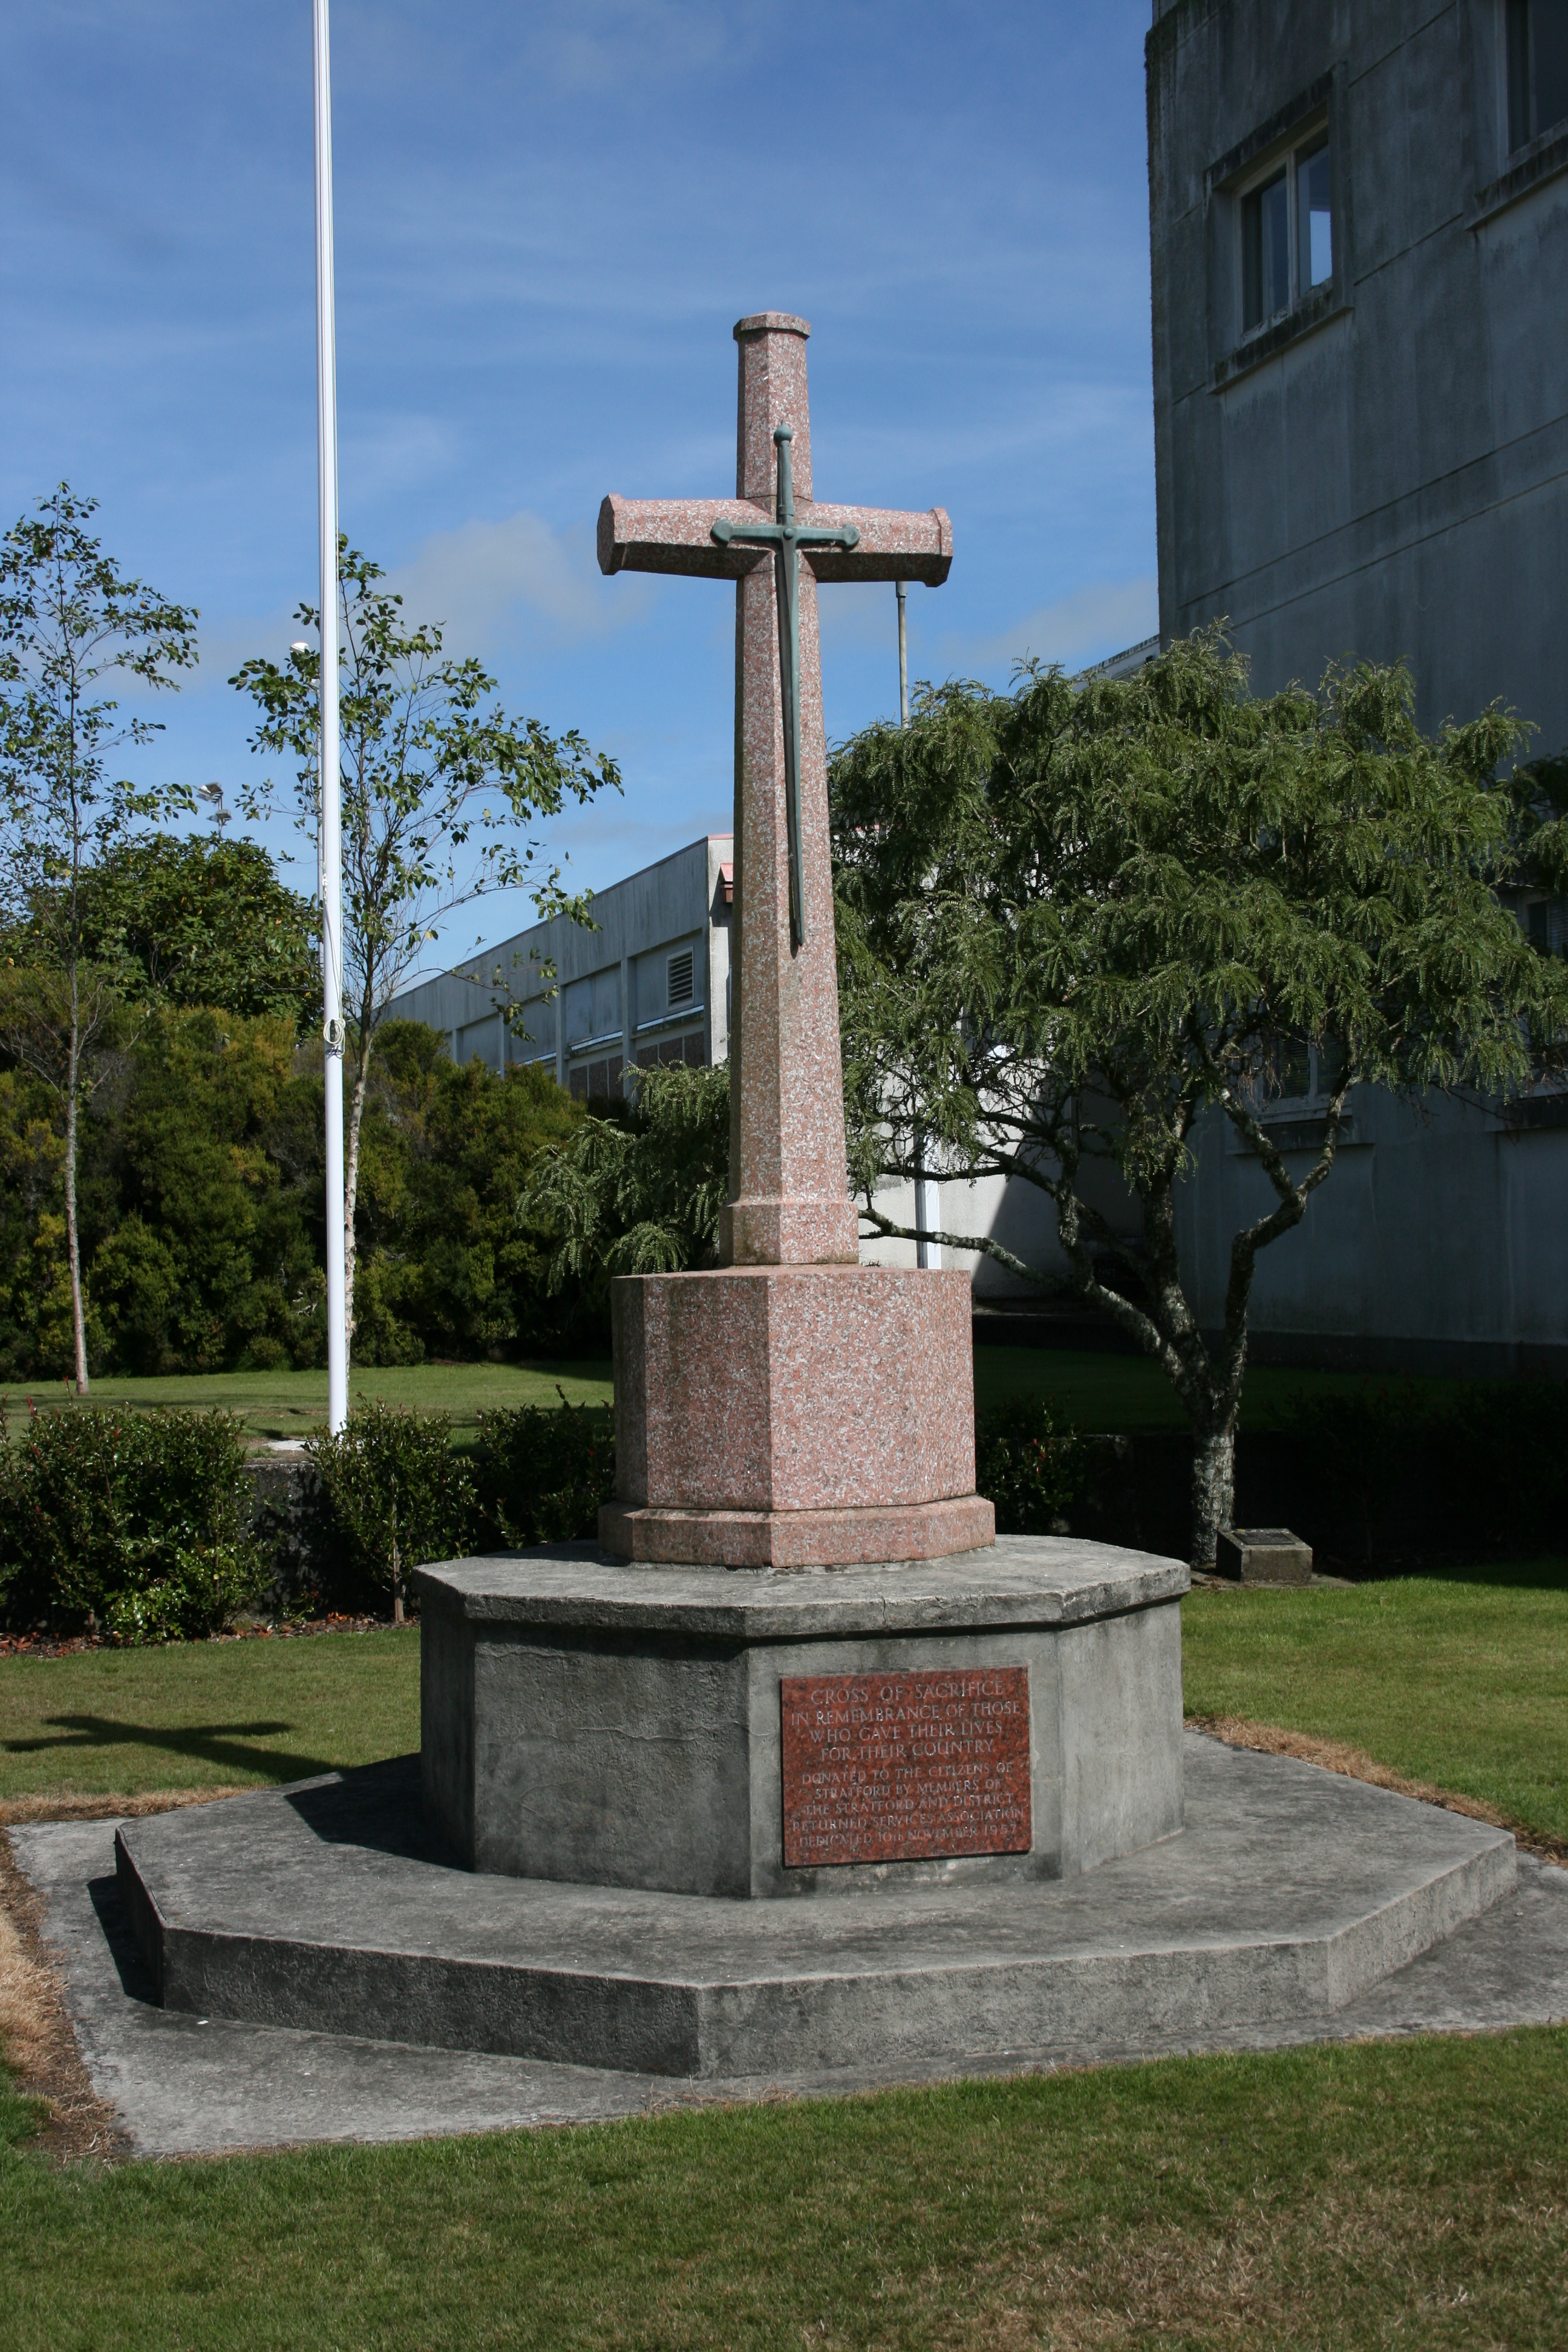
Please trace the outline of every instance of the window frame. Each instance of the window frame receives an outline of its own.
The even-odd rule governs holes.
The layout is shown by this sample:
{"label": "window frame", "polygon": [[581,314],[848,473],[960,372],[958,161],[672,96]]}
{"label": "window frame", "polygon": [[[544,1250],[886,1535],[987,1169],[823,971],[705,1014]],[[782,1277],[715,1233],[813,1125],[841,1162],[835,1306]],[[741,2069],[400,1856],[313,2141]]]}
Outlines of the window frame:
{"label": "window frame", "polygon": [[[1535,44],[1537,0],[1498,0],[1497,19],[1500,150],[1505,168],[1531,150],[1568,130],[1568,107],[1543,123],[1535,121],[1538,104]],[[1521,29],[1525,45],[1522,66],[1522,129],[1516,121],[1516,101],[1517,32]],[[1523,13],[1521,28],[1516,12]]]}
{"label": "window frame", "polygon": [[[1293,125],[1287,139],[1276,144],[1234,187],[1237,309],[1240,325],[1236,348],[1239,352],[1258,337],[1294,316],[1303,306],[1336,285],[1340,267],[1339,209],[1334,201],[1333,140],[1326,106],[1313,118]],[[1280,306],[1248,321],[1249,279],[1248,209],[1282,179],[1286,192],[1286,299]],[[1327,277],[1312,285],[1301,285],[1301,223],[1300,184],[1301,165],[1323,152],[1329,159],[1331,262]],[[1261,264],[1262,236],[1258,256]]]}
{"label": "window frame", "polygon": [[[1207,286],[1208,388],[1216,396],[1303,338],[1353,309],[1354,263],[1353,193],[1343,138],[1349,68],[1341,58],[1205,170],[1203,176]],[[1321,284],[1301,293],[1298,213],[1293,204],[1290,217],[1292,306],[1246,328],[1243,198],[1315,150],[1326,142],[1332,241],[1332,271]],[[1472,5],[1495,6],[1498,0],[1472,0]]]}

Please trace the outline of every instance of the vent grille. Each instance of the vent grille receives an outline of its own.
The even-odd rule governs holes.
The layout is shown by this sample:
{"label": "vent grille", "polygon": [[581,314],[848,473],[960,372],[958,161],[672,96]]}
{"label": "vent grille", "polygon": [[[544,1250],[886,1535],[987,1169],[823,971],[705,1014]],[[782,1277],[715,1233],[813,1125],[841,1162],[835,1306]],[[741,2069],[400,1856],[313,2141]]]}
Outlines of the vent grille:
{"label": "vent grille", "polygon": [[690,1003],[694,994],[694,952],[689,949],[669,957],[668,966],[668,1001],[670,1007]]}

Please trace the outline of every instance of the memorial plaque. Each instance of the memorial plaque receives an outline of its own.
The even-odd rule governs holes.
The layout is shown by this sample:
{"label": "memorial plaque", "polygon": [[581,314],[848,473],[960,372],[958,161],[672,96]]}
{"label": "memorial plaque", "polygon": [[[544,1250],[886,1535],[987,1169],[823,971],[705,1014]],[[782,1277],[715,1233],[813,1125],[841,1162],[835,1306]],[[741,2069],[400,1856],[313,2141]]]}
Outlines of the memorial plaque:
{"label": "memorial plaque", "polygon": [[1032,1840],[1028,1668],[991,1667],[782,1677],[784,1863],[793,1867],[1028,1852]]}

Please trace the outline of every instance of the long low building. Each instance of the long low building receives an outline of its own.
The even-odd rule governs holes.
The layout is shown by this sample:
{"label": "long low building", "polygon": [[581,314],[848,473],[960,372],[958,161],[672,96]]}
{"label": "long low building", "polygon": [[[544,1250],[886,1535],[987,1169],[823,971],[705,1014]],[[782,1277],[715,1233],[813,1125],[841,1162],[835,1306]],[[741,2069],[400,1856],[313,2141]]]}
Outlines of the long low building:
{"label": "long low building", "polygon": [[552,1064],[557,1082],[576,1097],[602,1097],[620,1090],[624,1068],[668,1061],[707,1066],[728,1058],[732,843],[729,835],[709,835],[596,894],[592,900],[592,929],[562,917],[534,925],[438,976],[417,981],[393,998],[387,1017],[423,1021],[445,1034],[458,1064],[478,1057],[494,1069],[542,1062]]}
{"label": "long low building", "polygon": [[[625,1068],[668,1061],[707,1067],[729,1058],[733,870],[731,835],[709,835],[594,895],[591,929],[562,918],[534,925],[439,975],[416,981],[392,999],[387,1017],[423,1021],[444,1034],[457,1063],[478,1057],[494,1070],[543,1062],[574,1097],[592,1099],[620,1092]],[[1058,1256],[1044,1204],[1033,1188],[988,1180],[979,1184],[930,1181],[921,1206],[927,1227],[991,1234],[1041,1264]],[[921,1263],[968,1267],[978,1297],[1020,1295],[1023,1288],[989,1257],[927,1244]],[[869,1238],[862,1242],[863,1263],[916,1264],[915,1243]],[[899,1223],[917,1223],[912,1183],[879,1194],[878,1205]]]}

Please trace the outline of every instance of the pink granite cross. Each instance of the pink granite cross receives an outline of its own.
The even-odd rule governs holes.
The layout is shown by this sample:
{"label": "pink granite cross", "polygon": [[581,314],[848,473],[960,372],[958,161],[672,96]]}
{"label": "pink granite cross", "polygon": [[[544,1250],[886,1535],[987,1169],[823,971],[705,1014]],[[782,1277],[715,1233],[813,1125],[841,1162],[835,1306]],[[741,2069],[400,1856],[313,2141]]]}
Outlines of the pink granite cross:
{"label": "pink granite cross", "polygon": [[600,569],[674,572],[737,582],[734,950],[731,1027],[731,1200],[721,1219],[721,1255],[728,1265],[857,1264],[858,1222],[847,1183],[816,590],[818,583],[902,579],[941,585],[952,566],[952,530],[944,509],[906,513],[814,502],[804,320],[769,312],[742,320],[733,330],[740,349],[737,491],[734,500],[605,499],[597,525]]}

